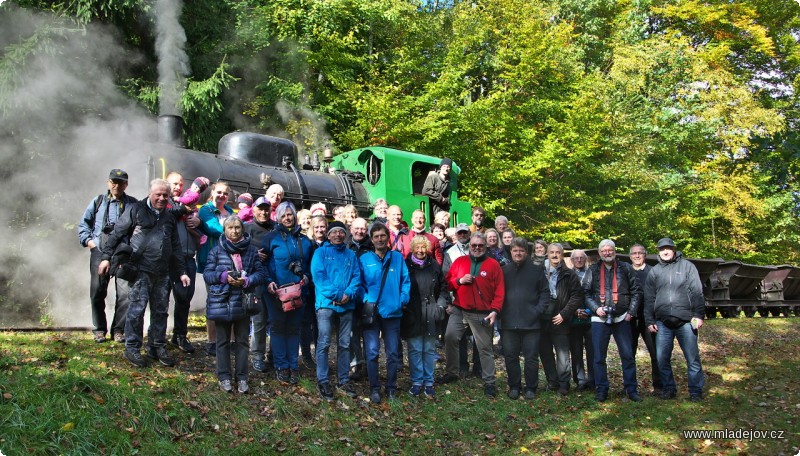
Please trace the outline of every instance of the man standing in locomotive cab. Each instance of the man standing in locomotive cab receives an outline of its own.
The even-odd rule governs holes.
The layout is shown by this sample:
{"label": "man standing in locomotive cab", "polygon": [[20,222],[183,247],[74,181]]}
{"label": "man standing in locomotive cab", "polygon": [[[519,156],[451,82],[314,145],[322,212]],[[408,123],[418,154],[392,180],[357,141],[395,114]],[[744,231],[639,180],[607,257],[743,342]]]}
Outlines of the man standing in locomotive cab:
{"label": "man standing in locomotive cab", "polygon": [[586,297],[586,303],[593,312],[592,321],[592,333],[594,349],[594,370],[596,394],[596,401],[601,402],[607,400],[609,387],[606,362],[609,342],[612,334],[618,348],[622,366],[625,391],[629,399],[635,402],[641,401],[636,380],[635,360],[631,346],[631,335],[630,320],[637,312],[642,300],[642,291],[635,272],[629,264],[617,260],[614,241],[606,239],[599,243],[598,249],[601,261],[591,266],[592,282]]}
{"label": "man standing in locomotive cab", "polygon": [[[643,340],[650,357],[653,392],[652,396],[660,396],[662,392],[662,383],[659,371],[657,353],[657,348],[655,344],[655,340],[656,336],[647,329],[644,316],[644,305],[640,305],[636,316],[631,320],[632,346],[634,357],[636,356],[638,345],[638,340],[640,336]],[[645,262],[647,252],[644,246],[640,244],[634,244],[630,249],[629,254],[633,268],[636,273],[640,286],[644,287],[648,275],[653,268]]]}
{"label": "man standing in locomotive cab", "polygon": [[147,198],[130,206],[119,219],[103,248],[98,274],[103,277],[109,273],[111,258],[119,244],[130,238],[132,253],[130,262],[138,268],[130,287],[129,304],[125,327],[125,358],[138,367],[145,367],[148,363],[140,351],[143,344],[143,322],[146,306],[150,304],[150,320],[147,356],[166,366],[175,366],[175,360],[169,356],[166,347],[166,330],[168,315],[168,297],[170,286],[170,270],[178,275],[183,286],[188,288],[191,279],[186,274],[176,224],[176,211],[167,209],[167,202],[171,193],[169,182],[155,178],[151,183]]}
{"label": "man standing in locomotive cab", "polygon": [[430,198],[431,212],[432,216],[441,211],[449,212],[451,206],[450,197],[451,192],[449,175],[452,167],[452,160],[449,158],[442,158],[438,171],[430,171],[424,183],[422,193]]}
{"label": "man standing in locomotive cab", "polygon": [[[266,287],[262,285],[256,288],[256,293],[260,300],[261,307],[258,313],[251,317],[252,327],[251,350],[253,370],[260,372],[266,372],[272,364],[268,355],[264,356],[268,352],[267,337],[269,320],[266,304],[267,300]],[[259,246],[259,260],[266,264],[267,258],[266,252],[261,247],[264,236],[275,228],[270,218],[271,202],[264,197],[258,197],[252,207],[254,216],[252,221],[244,224],[244,232],[249,234],[253,245]]]}
{"label": "man standing in locomotive cab", "polygon": [[[108,190],[94,198],[88,205],[78,226],[78,234],[80,245],[90,250],[90,296],[93,324],[93,336],[96,343],[105,343],[108,324],[105,312],[107,292],[111,277],[98,275],[98,267],[101,261],[102,250],[117,221],[126,209],[138,200],[125,193],[128,183],[128,174],[120,169],[112,169],[107,182]],[[128,305],[129,282],[115,278],[116,298],[110,336],[117,342],[124,342],[125,321]]]}
{"label": "man standing in locomotive cab", "polygon": [[663,388],[662,399],[675,399],[677,389],[671,366],[671,357],[676,337],[687,362],[690,402],[701,402],[704,383],[704,375],[700,360],[698,342],[698,331],[704,324],[705,302],[700,278],[696,267],[678,252],[674,243],[670,238],[662,238],[658,243],[659,264],[655,266],[648,276],[645,285],[645,308],[644,315],[649,332],[655,333],[659,366]]}
{"label": "man standing in locomotive cab", "polygon": [[[197,274],[195,257],[198,246],[198,240],[188,231],[197,229],[201,222],[194,212],[189,215],[177,221],[178,236],[181,248],[180,254],[183,259],[186,273],[190,279],[190,285],[185,287],[176,271],[170,271],[170,281],[171,289],[174,299],[173,326],[173,336],[169,342],[186,353],[192,354],[196,350],[188,338],[188,320],[191,302],[195,292],[196,272]],[[183,192],[184,180],[181,174],[177,172],[172,172],[167,175],[167,181],[170,185],[171,197],[168,202],[168,209],[177,208],[179,204],[177,200]]]}

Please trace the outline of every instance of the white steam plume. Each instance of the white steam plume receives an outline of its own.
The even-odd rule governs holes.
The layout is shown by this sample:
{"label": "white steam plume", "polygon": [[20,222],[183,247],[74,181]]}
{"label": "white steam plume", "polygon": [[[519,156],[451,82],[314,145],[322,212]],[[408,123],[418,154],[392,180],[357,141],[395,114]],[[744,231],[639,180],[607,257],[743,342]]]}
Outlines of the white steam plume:
{"label": "white steam plume", "polygon": [[186,79],[190,72],[189,59],[185,51],[186,37],[185,32],[180,23],[180,17],[183,5],[182,0],[157,0],[153,12],[153,17],[156,27],[156,52],[159,58],[158,67],[159,81],[161,93],[159,104],[159,115],[182,115],[182,110],[179,102],[186,85]]}

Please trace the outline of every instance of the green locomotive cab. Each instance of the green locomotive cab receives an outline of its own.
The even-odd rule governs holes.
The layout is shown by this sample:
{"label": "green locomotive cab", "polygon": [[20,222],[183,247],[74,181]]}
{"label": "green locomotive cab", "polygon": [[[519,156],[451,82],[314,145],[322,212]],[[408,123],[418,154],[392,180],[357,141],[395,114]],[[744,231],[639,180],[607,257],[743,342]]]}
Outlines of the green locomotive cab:
{"label": "green locomotive cab", "polygon": [[[392,205],[398,205],[403,210],[404,218],[409,219],[413,211],[419,209],[425,211],[429,224],[433,221],[429,198],[422,193],[424,183],[429,172],[438,170],[441,159],[436,157],[413,153],[387,147],[376,146],[352,150],[333,157],[330,166],[336,170],[346,170],[363,174],[364,178],[363,185],[370,197],[370,211],[377,199],[384,198]],[[471,207],[470,203],[459,200],[457,183],[460,169],[454,162],[450,173],[451,189],[450,226],[460,223],[471,223]]]}

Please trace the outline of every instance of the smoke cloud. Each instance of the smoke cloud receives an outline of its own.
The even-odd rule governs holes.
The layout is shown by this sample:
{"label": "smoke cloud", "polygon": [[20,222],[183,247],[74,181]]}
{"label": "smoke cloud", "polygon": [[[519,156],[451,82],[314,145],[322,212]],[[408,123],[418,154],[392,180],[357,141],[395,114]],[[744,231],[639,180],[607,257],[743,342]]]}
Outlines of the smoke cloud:
{"label": "smoke cloud", "polygon": [[186,78],[190,73],[189,59],[185,51],[186,37],[185,32],[179,21],[183,4],[181,0],[157,0],[153,11],[153,19],[156,25],[156,52],[159,58],[158,67],[160,90],[159,115],[182,115],[182,110],[179,102],[182,94],[186,87]]}

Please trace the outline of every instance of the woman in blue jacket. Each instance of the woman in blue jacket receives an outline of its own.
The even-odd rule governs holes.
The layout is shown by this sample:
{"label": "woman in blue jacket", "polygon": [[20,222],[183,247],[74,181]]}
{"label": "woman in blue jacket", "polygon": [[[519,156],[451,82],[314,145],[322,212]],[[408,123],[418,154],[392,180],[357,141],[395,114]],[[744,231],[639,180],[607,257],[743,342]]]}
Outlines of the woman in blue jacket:
{"label": "woman in blue jacket", "polygon": [[203,276],[208,288],[206,314],[208,320],[214,322],[216,333],[216,351],[217,375],[221,389],[226,392],[233,392],[230,355],[230,337],[233,330],[235,338],[235,376],[239,393],[248,393],[249,326],[250,319],[243,305],[243,292],[255,292],[256,286],[263,285],[266,279],[264,265],[259,261],[257,247],[252,245],[250,236],[244,232],[241,219],[235,216],[231,216],[223,221],[224,234],[219,238],[219,243],[207,256]]}
{"label": "woman in blue jacket", "polygon": [[302,298],[303,306],[308,305],[309,293],[308,289],[310,264],[312,252],[311,241],[301,233],[301,227],[297,224],[296,209],[290,201],[283,201],[276,209],[277,224],[274,231],[267,234],[262,241],[262,248],[267,257],[267,288],[269,292],[267,307],[271,325],[270,342],[278,381],[294,384],[298,383],[298,355],[300,343],[300,329],[303,316],[303,308],[284,311],[281,301],[276,295],[277,288],[303,281]]}

